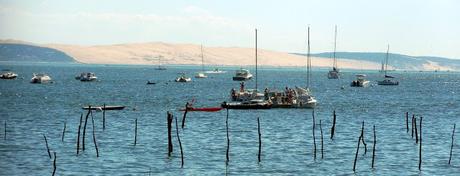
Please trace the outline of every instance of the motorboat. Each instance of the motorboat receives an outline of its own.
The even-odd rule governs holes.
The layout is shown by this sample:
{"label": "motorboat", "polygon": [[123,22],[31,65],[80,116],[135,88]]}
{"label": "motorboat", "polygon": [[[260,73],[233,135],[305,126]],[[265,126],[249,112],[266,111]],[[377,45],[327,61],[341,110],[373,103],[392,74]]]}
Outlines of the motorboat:
{"label": "motorboat", "polygon": [[241,102],[242,101],[248,101],[254,99],[260,99],[264,98],[264,93],[259,93],[258,90],[254,89],[243,89],[239,91],[237,91],[234,89],[232,89],[230,93],[230,97],[232,101],[237,101]]}
{"label": "motorboat", "polygon": [[32,79],[31,78],[31,83],[47,83],[51,82],[51,77],[47,75],[42,73],[38,74],[35,74],[34,72]]}
{"label": "motorboat", "polygon": [[254,76],[248,71],[250,70],[244,69],[240,68],[242,69],[240,69],[235,72],[235,76],[233,77],[233,81],[244,81],[249,80]]}
{"label": "motorboat", "polygon": [[[389,44],[387,50],[387,51],[385,59],[384,76],[384,80],[380,81],[377,82],[378,85],[393,85],[391,86],[399,85],[399,82],[395,80],[393,80],[394,78],[393,76],[387,75],[387,71],[389,54]],[[383,66],[382,67],[383,69]]]}
{"label": "motorboat", "polygon": [[187,77],[183,72],[180,76],[175,79],[175,82],[189,82],[193,80],[189,77]]}
{"label": "motorboat", "polygon": [[202,72],[200,72],[196,74],[195,77],[196,78],[207,78],[207,76]]}
{"label": "motorboat", "polygon": [[0,75],[0,79],[15,79],[18,75],[16,73],[10,72],[6,72],[1,74]]}
{"label": "motorboat", "polygon": [[366,80],[366,75],[364,74],[357,74],[356,76],[356,80],[353,80],[350,85],[352,87],[365,87],[369,86],[370,81]]}
{"label": "motorboat", "polygon": [[219,70],[218,68],[213,69],[215,70],[209,71],[205,71],[205,73],[211,74],[215,74],[226,73],[226,71]]}
{"label": "motorboat", "polygon": [[96,75],[94,73],[88,72],[85,72],[81,73],[82,74],[76,76],[75,79],[79,80],[83,82],[96,81],[97,79]]}
{"label": "motorboat", "polygon": [[266,96],[272,104],[272,108],[315,108],[317,103],[317,101],[312,95],[309,89],[307,88],[303,88],[297,87],[293,89],[287,89],[287,90],[283,92],[279,91],[267,91]]}

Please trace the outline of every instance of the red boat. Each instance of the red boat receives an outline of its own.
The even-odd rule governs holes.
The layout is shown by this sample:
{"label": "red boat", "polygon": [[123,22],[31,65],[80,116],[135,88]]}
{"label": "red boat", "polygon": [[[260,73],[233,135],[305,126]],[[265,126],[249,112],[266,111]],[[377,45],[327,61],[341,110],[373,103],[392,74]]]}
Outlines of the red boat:
{"label": "red boat", "polygon": [[[186,111],[196,111],[211,112],[215,112],[219,111],[223,109],[222,107],[209,107],[197,108],[191,107]],[[185,111],[185,109],[180,109],[180,111]]]}

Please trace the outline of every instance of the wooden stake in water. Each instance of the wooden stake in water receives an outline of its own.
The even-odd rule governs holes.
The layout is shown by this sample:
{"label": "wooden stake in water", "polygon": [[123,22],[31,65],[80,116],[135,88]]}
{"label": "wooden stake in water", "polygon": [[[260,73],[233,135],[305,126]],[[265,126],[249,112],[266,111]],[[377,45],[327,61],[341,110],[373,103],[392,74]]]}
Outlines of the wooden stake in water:
{"label": "wooden stake in water", "polygon": [[184,162],[183,151],[181,142],[179,134],[179,130],[178,125],[177,116],[175,119],[176,124],[176,128],[177,138],[179,143],[181,154],[181,168],[183,168]]}
{"label": "wooden stake in water", "polygon": [[414,118],[414,128],[416,140],[416,142],[417,144],[419,140],[418,135],[417,124],[417,120],[418,119]]}
{"label": "wooden stake in water", "polygon": [[331,130],[331,138],[330,136],[331,140],[333,140],[334,135],[335,131],[336,119],[336,114],[334,109],[333,114],[333,124]]}
{"label": "wooden stake in water", "polygon": [[376,143],[376,136],[375,129],[375,125],[373,125],[373,129],[374,137],[373,146],[372,161],[372,168],[374,168],[375,153]]}
{"label": "wooden stake in water", "polygon": [[259,143],[258,161],[260,163],[261,161],[261,146],[262,144],[261,139],[260,124],[259,117],[257,118],[258,128]]}
{"label": "wooden stake in water", "polygon": [[413,113],[411,124],[411,136],[413,139],[414,133],[414,120],[415,116]]}
{"label": "wooden stake in water", "polygon": [[64,126],[62,134],[61,142],[64,142],[64,138],[66,129],[66,122],[64,122]]}
{"label": "wooden stake in water", "polygon": [[365,148],[364,156],[366,153],[367,155],[367,144],[365,143],[364,136],[364,120],[362,123],[361,138],[361,140]]}
{"label": "wooden stake in water", "polygon": [[406,119],[406,133],[410,132],[409,131],[408,120],[408,113],[407,111],[405,115]]}
{"label": "wooden stake in water", "polygon": [[419,127],[420,132],[420,136],[419,151],[419,170],[421,170],[422,156],[422,118],[424,117],[420,117],[420,124],[419,122],[420,128]]}
{"label": "wooden stake in water", "polygon": [[53,171],[52,176],[54,176],[56,172],[57,167],[56,164],[57,157],[56,152],[54,152],[54,156],[53,167]]}
{"label": "wooden stake in water", "polygon": [[315,131],[315,122],[314,109],[312,112],[312,118],[313,122],[312,131],[313,139],[314,147],[313,145],[314,149],[314,153],[313,151],[314,155],[314,159],[316,160],[316,146]]}
{"label": "wooden stake in water", "polygon": [[102,111],[103,115],[103,130],[105,130],[105,113],[106,105],[104,102],[103,109],[103,113]]}
{"label": "wooden stake in water", "polygon": [[190,105],[188,101],[185,106],[185,110],[183,115],[182,124],[182,130],[184,128],[185,124],[186,116],[188,112],[188,110]]}
{"label": "wooden stake in water", "polygon": [[321,159],[323,159],[323,154],[324,156],[323,151],[323,134],[322,127],[321,118],[320,121],[320,125],[319,123],[320,127],[321,141]]}
{"label": "wooden stake in water", "polygon": [[354,161],[353,170],[355,173],[356,164],[359,151],[359,147],[361,142],[362,135],[360,135],[358,140],[358,144],[357,147]]}
{"label": "wooden stake in water", "polygon": [[7,130],[7,123],[5,119],[4,124],[4,140],[6,140]]}
{"label": "wooden stake in water", "polygon": [[450,165],[451,164],[452,152],[454,141],[454,136],[455,132],[456,124],[454,124],[452,135],[452,143],[451,144],[450,155],[448,164]]}
{"label": "wooden stake in water", "polygon": [[47,140],[46,136],[43,134],[44,139],[46,144],[47,151],[50,159],[52,158],[51,155]]}
{"label": "wooden stake in water", "polygon": [[226,158],[226,165],[228,165],[229,161],[229,155],[230,141],[229,136],[228,123],[228,119],[229,115],[228,110],[227,108],[226,123],[226,127],[227,143]]}
{"label": "wooden stake in water", "polygon": [[92,126],[93,130],[92,128],[93,138],[93,140],[97,156],[98,158],[99,156],[98,148],[95,135],[95,129],[94,120],[92,115],[91,113]]}
{"label": "wooden stake in water", "polygon": [[168,156],[170,157],[172,152],[173,152],[172,135],[171,136],[172,128],[171,130],[172,126],[173,116],[168,110],[167,115],[167,119],[168,135]]}
{"label": "wooden stake in water", "polygon": [[83,134],[82,145],[82,149],[84,152],[85,148],[85,141],[86,131],[87,121],[89,116],[91,112],[91,106],[89,106],[87,115],[86,116],[84,125],[83,130]]}
{"label": "wooden stake in water", "polygon": [[79,154],[80,144],[80,134],[81,126],[83,115],[83,113],[81,113],[81,115],[78,128],[77,143],[77,156]]}
{"label": "wooden stake in water", "polygon": [[135,135],[134,142],[134,146],[136,146],[137,142],[137,117],[135,120]]}

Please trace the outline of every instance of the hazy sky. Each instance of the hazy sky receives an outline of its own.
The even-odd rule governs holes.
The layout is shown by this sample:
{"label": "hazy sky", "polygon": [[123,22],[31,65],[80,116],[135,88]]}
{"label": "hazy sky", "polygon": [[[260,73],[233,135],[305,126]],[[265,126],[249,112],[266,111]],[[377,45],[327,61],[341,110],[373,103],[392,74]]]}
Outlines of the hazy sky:
{"label": "hazy sky", "polygon": [[128,1],[114,0],[0,0],[0,39],[16,39],[39,43],[57,43],[91,45],[159,41],[178,43],[193,43],[208,46],[227,46],[254,47],[254,28],[258,28],[258,44],[260,48],[291,52],[305,52],[306,28],[310,24],[311,32],[312,53],[333,51],[334,25],[338,25],[338,34],[337,51],[369,51],[385,52],[388,43],[392,52],[413,55],[441,56],[460,59],[460,0],[384,0],[380,1],[364,0],[285,0],[281,1],[259,0],[234,0],[228,1],[220,0],[132,0]]}

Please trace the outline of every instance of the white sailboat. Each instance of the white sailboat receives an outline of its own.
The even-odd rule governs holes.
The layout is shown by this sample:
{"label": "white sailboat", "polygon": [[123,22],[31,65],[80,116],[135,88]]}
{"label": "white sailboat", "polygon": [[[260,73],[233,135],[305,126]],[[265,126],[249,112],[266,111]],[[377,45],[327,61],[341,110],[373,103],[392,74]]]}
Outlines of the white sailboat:
{"label": "white sailboat", "polygon": [[202,65],[201,63],[202,67],[202,71],[197,73],[195,76],[195,78],[207,78],[206,74],[205,76],[204,67],[204,56],[203,51],[203,47],[201,44],[201,59]]}
{"label": "white sailboat", "polygon": [[391,79],[395,78],[394,77],[387,74],[387,70],[389,54],[389,46],[388,44],[387,51],[385,61],[384,76],[384,80],[380,81],[378,81],[378,85],[399,85],[399,82]]}
{"label": "white sailboat", "polygon": [[333,61],[333,66],[332,71],[331,69],[328,73],[328,78],[331,79],[339,79],[339,71],[337,66],[336,51],[337,32],[337,26],[335,26],[335,35],[334,44]]}
{"label": "white sailboat", "polygon": [[294,90],[296,95],[295,95],[297,102],[296,100],[295,106],[299,108],[313,108],[316,106],[317,102],[310,89],[311,70],[311,66],[310,47],[310,27],[308,27],[307,38],[307,84],[306,88],[296,87]]}
{"label": "white sailboat", "polygon": [[166,67],[162,66],[161,61],[161,60],[163,57],[164,56],[160,55],[158,57],[158,67],[154,69],[159,70],[166,70]]}

